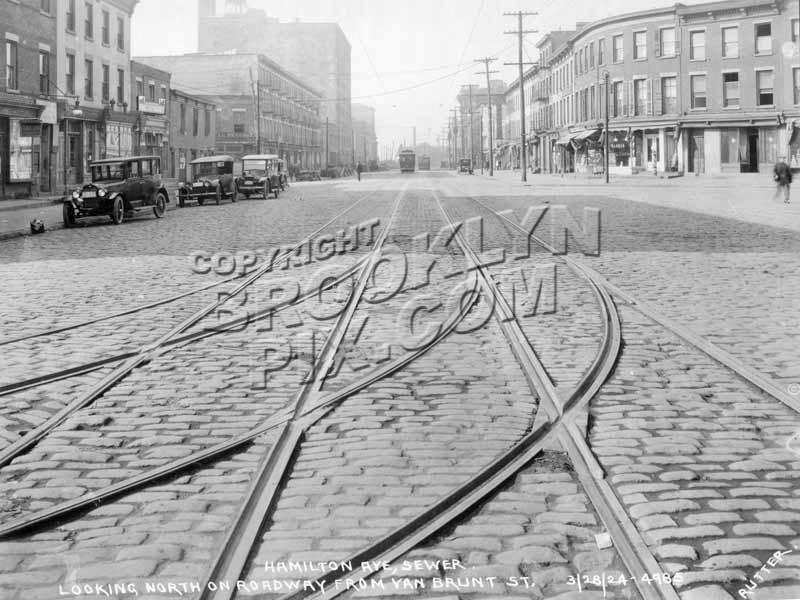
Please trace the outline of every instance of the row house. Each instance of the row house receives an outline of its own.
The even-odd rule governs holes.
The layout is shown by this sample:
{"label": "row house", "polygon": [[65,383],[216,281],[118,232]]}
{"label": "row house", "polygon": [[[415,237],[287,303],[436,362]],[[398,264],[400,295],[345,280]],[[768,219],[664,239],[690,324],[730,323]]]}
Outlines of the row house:
{"label": "row house", "polygon": [[187,166],[193,159],[216,154],[217,120],[218,106],[206,97],[201,97],[170,87],[167,104],[169,117],[169,159],[164,171],[170,177],[183,181],[187,181]]}
{"label": "row house", "polygon": [[169,72],[132,60],[131,65],[131,105],[136,112],[137,118],[133,131],[133,145],[135,153],[141,155],[158,155],[161,159],[162,172],[167,173],[172,171],[170,162],[171,154],[169,148],[170,134],[169,117],[169,103],[171,83],[171,76]]}
{"label": "row house", "polygon": [[603,172],[604,118],[608,108],[611,173],[632,173],[637,171],[706,173],[759,172],[769,171],[779,155],[790,155],[793,166],[800,166],[800,69],[798,65],[798,2],[782,0],[733,0],[642,11],[612,17],[584,25],[558,48],[545,55],[540,46],[540,68],[534,126],[539,161],[545,171]]}
{"label": "row house", "polygon": [[54,86],[56,67],[53,55],[56,50],[53,41],[56,37],[55,0],[0,1],[0,198],[23,197],[54,191],[56,168],[54,153],[57,121],[55,104],[58,94]]}
{"label": "row house", "polygon": [[81,183],[88,174],[88,164],[92,160],[134,153],[133,132],[137,117],[130,108],[130,34],[131,18],[138,0],[52,0],[56,18],[56,80],[58,134],[57,139],[57,179],[59,187],[67,188]]}
{"label": "row house", "polygon": [[324,140],[319,116],[320,106],[320,93],[286,71],[274,62],[259,54],[209,53],[197,53],[178,56],[136,57],[137,61],[171,73],[172,85],[194,96],[215,104],[219,109],[217,115],[215,148],[218,153],[231,155],[236,158],[253,153],[273,153],[286,160],[288,164],[302,168],[319,168],[322,162]]}

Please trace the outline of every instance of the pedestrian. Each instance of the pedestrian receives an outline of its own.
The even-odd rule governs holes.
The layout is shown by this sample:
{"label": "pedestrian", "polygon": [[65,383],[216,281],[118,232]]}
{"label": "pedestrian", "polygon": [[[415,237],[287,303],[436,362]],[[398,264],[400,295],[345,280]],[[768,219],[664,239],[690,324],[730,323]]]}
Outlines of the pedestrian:
{"label": "pedestrian", "polygon": [[363,166],[361,162],[358,162],[356,168],[356,169],[358,180],[359,182],[361,179],[361,174],[363,170]]}
{"label": "pedestrian", "polygon": [[792,181],[792,176],[791,169],[785,161],[785,156],[780,156],[774,167],[774,174],[773,178],[776,183],[776,192],[775,197],[779,196],[783,193],[784,200],[785,204],[790,202],[790,185]]}

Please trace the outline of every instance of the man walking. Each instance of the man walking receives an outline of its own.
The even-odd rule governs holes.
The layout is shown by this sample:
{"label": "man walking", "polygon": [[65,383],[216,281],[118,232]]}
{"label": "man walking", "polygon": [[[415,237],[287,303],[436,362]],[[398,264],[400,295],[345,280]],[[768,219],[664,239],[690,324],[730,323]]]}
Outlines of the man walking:
{"label": "man walking", "polygon": [[775,196],[778,197],[783,191],[784,201],[786,203],[790,203],[790,185],[792,181],[792,176],[791,169],[785,161],[785,157],[781,156],[775,165],[774,170],[774,178],[777,187]]}
{"label": "man walking", "polygon": [[361,174],[363,170],[363,166],[361,162],[358,162],[356,168],[356,169],[358,180],[359,182],[361,179]]}

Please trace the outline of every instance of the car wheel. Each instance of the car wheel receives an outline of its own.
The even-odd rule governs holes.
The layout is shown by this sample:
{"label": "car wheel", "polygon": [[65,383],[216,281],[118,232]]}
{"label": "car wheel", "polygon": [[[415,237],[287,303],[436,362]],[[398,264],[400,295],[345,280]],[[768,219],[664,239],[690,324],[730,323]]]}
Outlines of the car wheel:
{"label": "car wheel", "polygon": [[231,201],[235,203],[237,201],[238,197],[238,189],[236,185],[234,183],[233,188],[233,189],[230,196]]}
{"label": "car wheel", "polygon": [[270,191],[270,186],[269,182],[265,182],[264,186],[263,195],[265,199],[267,199],[271,190]]}
{"label": "car wheel", "polygon": [[279,195],[280,186],[278,185],[277,184],[273,190],[274,198],[277,199]]}
{"label": "car wheel", "polygon": [[220,205],[222,194],[221,186],[217,185],[215,193],[215,197],[216,205]]}
{"label": "car wheel", "polygon": [[162,218],[165,214],[167,209],[166,204],[166,198],[163,192],[158,192],[156,196],[155,205],[154,203],[153,211],[156,218]]}
{"label": "car wheel", "polygon": [[118,225],[122,223],[124,219],[125,214],[124,205],[122,197],[118,196],[114,199],[112,207],[111,218],[114,224]]}
{"label": "car wheel", "polygon": [[185,194],[181,194],[179,193],[178,197],[178,201],[179,207],[183,208],[185,205]]}
{"label": "car wheel", "polygon": [[198,204],[199,206],[203,206],[204,204],[204,198],[198,198]]}
{"label": "car wheel", "polygon": [[62,211],[63,215],[64,227],[69,228],[74,227],[76,222],[75,211],[73,205],[69,203],[64,203]]}

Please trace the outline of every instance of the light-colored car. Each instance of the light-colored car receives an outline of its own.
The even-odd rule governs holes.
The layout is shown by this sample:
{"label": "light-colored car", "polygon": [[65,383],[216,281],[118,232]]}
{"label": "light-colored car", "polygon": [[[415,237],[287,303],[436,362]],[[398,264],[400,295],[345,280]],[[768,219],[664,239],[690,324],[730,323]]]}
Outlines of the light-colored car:
{"label": "light-colored car", "polygon": [[233,173],[234,161],[233,157],[226,155],[218,155],[198,158],[190,162],[187,182],[179,182],[178,193],[179,206],[183,207],[187,201],[194,200],[201,206],[206,200],[214,199],[218,205],[224,197],[236,202],[238,192],[236,184],[236,179]]}
{"label": "light-colored car", "polygon": [[271,192],[276,199],[280,191],[286,188],[287,175],[285,161],[272,154],[255,154],[242,157],[242,174],[236,181],[239,192],[248,197],[252,195],[261,195],[266,199]]}

